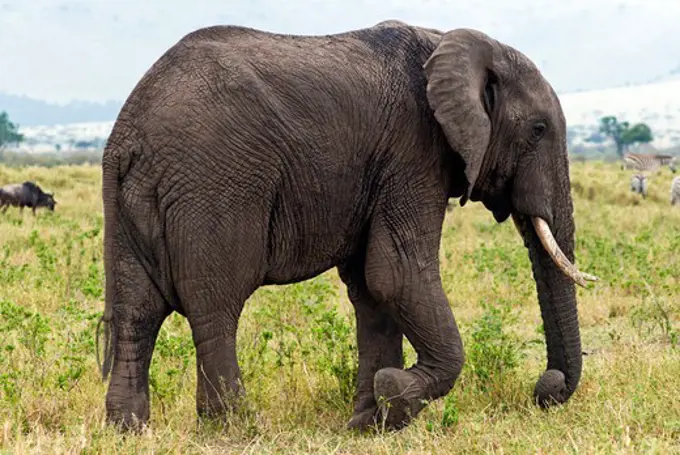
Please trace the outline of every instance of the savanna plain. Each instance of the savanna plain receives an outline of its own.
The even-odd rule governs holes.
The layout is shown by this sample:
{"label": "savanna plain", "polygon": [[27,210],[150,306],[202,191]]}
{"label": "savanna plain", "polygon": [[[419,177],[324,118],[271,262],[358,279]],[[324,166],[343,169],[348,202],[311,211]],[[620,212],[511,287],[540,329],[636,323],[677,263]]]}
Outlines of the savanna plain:
{"label": "savanna plain", "polygon": [[[100,168],[95,166],[0,168],[1,183],[35,180],[47,191],[54,191],[58,204],[54,214],[40,208],[36,217],[13,208],[0,215],[0,450],[4,453],[374,453],[680,453],[680,207],[672,209],[669,202],[670,171],[665,168],[651,181],[647,200],[629,191],[629,174],[610,162],[575,162],[570,166],[577,233],[576,253],[578,267],[602,278],[588,289],[577,288],[585,368],[579,388],[566,405],[543,411],[531,403],[531,392],[546,363],[542,323],[527,253],[510,220],[498,225],[479,202],[453,208],[444,221],[440,258],[443,282],[466,345],[466,367],[451,393],[426,408],[411,425],[401,432],[358,435],[343,428],[350,416],[357,360],[353,310],[335,270],[301,284],[260,288],[248,301],[238,331],[238,353],[248,397],[241,410],[230,417],[227,427],[197,423],[195,409],[196,371],[194,349],[187,321],[175,313],[166,320],[157,341],[150,373],[151,425],[139,434],[122,435],[104,423],[106,387],[96,366],[95,329],[103,308],[102,218]],[[404,340],[407,367],[416,359],[412,347]]]}

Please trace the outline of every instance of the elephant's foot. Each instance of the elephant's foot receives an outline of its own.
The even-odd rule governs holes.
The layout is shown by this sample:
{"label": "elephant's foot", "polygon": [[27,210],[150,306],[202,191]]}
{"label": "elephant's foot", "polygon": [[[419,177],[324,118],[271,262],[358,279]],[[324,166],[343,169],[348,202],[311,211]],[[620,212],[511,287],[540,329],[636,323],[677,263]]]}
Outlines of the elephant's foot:
{"label": "elephant's foot", "polygon": [[374,379],[374,396],[379,405],[380,416],[379,424],[384,424],[386,429],[397,430],[404,428],[426,406],[426,402],[422,398],[424,387],[422,378],[410,371],[393,368],[383,368],[376,373]]}
{"label": "elephant's foot", "polygon": [[212,428],[221,430],[228,427],[230,423],[230,416],[233,409],[225,407],[221,408],[209,407],[198,407],[197,405],[196,423],[198,427]]}
{"label": "elephant's foot", "polygon": [[377,404],[369,408],[361,410],[356,410],[347,424],[347,428],[357,430],[361,432],[368,432],[377,426],[380,422]]}
{"label": "elephant's foot", "polygon": [[211,423],[221,425],[228,425],[230,419],[241,410],[246,409],[243,402],[245,399],[245,389],[238,387],[234,387],[230,389],[224,390],[218,395],[215,390],[206,395],[199,395],[196,406],[198,423]]}
{"label": "elephant's foot", "polygon": [[226,422],[227,418],[231,415],[237,412],[240,408],[234,400],[230,400],[226,403],[198,404],[196,408],[198,420],[206,420],[222,421]]}
{"label": "elephant's foot", "polygon": [[373,395],[372,382],[372,376],[371,379],[370,387],[366,387],[367,384],[364,381],[364,386],[356,392],[354,411],[351,418],[346,425],[347,429],[356,430],[363,433],[375,429],[376,425],[379,421],[378,416],[378,408]]}
{"label": "elephant's foot", "polygon": [[551,369],[545,371],[537,383],[534,390],[534,397],[538,404],[542,408],[547,408],[553,405],[565,403],[569,397],[565,376],[563,372],[555,369]]}
{"label": "elephant's foot", "polygon": [[106,418],[107,422],[114,425],[120,430],[124,432],[140,432],[146,425],[149,419],[150,414],[148,397],[145,394],[141,393],[136,395],[123,398],[118,398],[114,396],[107,396],[106,405]]}

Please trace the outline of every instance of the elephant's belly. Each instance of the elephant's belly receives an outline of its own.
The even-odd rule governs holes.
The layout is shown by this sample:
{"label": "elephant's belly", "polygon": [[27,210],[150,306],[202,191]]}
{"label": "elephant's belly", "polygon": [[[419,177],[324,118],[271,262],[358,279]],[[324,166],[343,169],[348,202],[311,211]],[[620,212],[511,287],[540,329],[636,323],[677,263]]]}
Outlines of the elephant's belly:
{"label": "elephant's belly", "polygon": [[[350,229],[345,218],[344,223],[338,221],[332,222],[332,217],[327,223],[313,222],[303,222],[298,219],[296,225],[292,226],[293,220],[289,223],[273,223],[274,229],[270,229],[267,256],[267,272],[265,276],[265,284],[284,284],[302,281],[316,276],[345,261],[356,249],[358,236],[354,229]],[[291,226],[287,229],[283,228],[276,229],[276,226]]]}
{"label": "elephant's belly", "polygon": [[312,278],[342,263],[350,254],[353,248],[350,242],[344,242],[340,240],[333,242],[332,236],[314,240],[309,239],[299,242],[292,242],[279,249],[275,247],[269,251],[268,260],[268,268],[265,278],[265,284],[285,284],[297,282]]}
{"label": "elephant's belly", "polygon": [[318,267],[311,267],[302,265],[291,268],[277,267],[269,271],[265,276],[264,285],[270,285],[275,284],[280,285],[293,283],[303,281],[314,277],[323,273],[336,265],[333,261],[328,261],[323,264],[314,264]]}

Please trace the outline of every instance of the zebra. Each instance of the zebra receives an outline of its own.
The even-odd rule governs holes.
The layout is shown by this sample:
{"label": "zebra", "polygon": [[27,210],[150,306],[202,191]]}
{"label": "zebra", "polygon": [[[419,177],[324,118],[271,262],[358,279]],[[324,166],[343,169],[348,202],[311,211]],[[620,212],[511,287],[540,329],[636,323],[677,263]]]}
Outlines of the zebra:
{"label": "zebra", "polygon": [[672,172],[675,173],[677,169],[677,157],[672,155],[660,154],[648,154],[626,153],[623,158],[624,162],[622,165],[622,169],[634,169],[640,172],[647,171],[654,171],[663,166],[667,165]]}
{"label": "zebra", "polygon": [[673,179],[670,186],[671,188],[670,194],[671,196],[671,205],[673,206],[677,204],[680,205],[680,176],[677,176],[673,178]]}
{"label": "zebra", "polygon": [[633,192],[640,193],[645,200],[647,193],[648,181],[647,177],[643,174],[636,173],[631,176],[631,181],[630,190]]}

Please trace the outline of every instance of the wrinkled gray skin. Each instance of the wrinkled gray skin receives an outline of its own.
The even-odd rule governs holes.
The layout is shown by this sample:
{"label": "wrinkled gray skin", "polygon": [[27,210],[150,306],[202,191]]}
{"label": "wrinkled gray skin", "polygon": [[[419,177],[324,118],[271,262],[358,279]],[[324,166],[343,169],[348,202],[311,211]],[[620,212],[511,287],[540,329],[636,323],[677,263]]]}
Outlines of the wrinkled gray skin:
{"label": "wrinkled gray skin", "polygon": [[2,212],[5,213],[9,206],[19,207],[21,212],[23,212],[24,207],[30,207],[34,216],[38,207],[45,207],[52,211],[57,203],[54,198],[52,193],[46,193],[37,185],[33,182],[27,181],[20,184],[11,184],[3,186],[0,190],[0,207],[3,207]]}
{"label": "wrinkled gray skin", "polygon": [[[393,429],[402,427],[424,407],[420,400],[440,398],[451,390],[465,361],[461,337],[442,286],[438,260],[442,225],[449,196],[483,203],[500,223],[515,213],[532,263],[547,343],[547,368],[533,393],[541,406],[568,401],[580,381],[582,361],[574,284],[554,264],[542,246],[528,217],[539,216],[546,220],[566,256],[574,262],[574,226],[563,112],[555,92],[527,57],[475,30],[457,29],[445,33],[390,21],[369,28],[325,37],[278,35],[241,27],[215,26],[190,33],[161,57],[136,86],[120,112],[103,155],[106,285],[104,378],[111,374],[106,400],[107,420],[135,428],[149,418],[149,367],[158,330],[172,310],[188,318],[197,352],[197,409],[199,416],[217,416],[233,406],[243,391],[236,356],[236,331],[244,302],[261,285],[299,282],[336,266],[356,311],[359,358],[358,387],[350,427],[368,429],[376,420]],[[406,336],[417,352],[417,363],[404,370],[401,337]],[[380,396],[390,400],[390,409],[377,407]]]}

